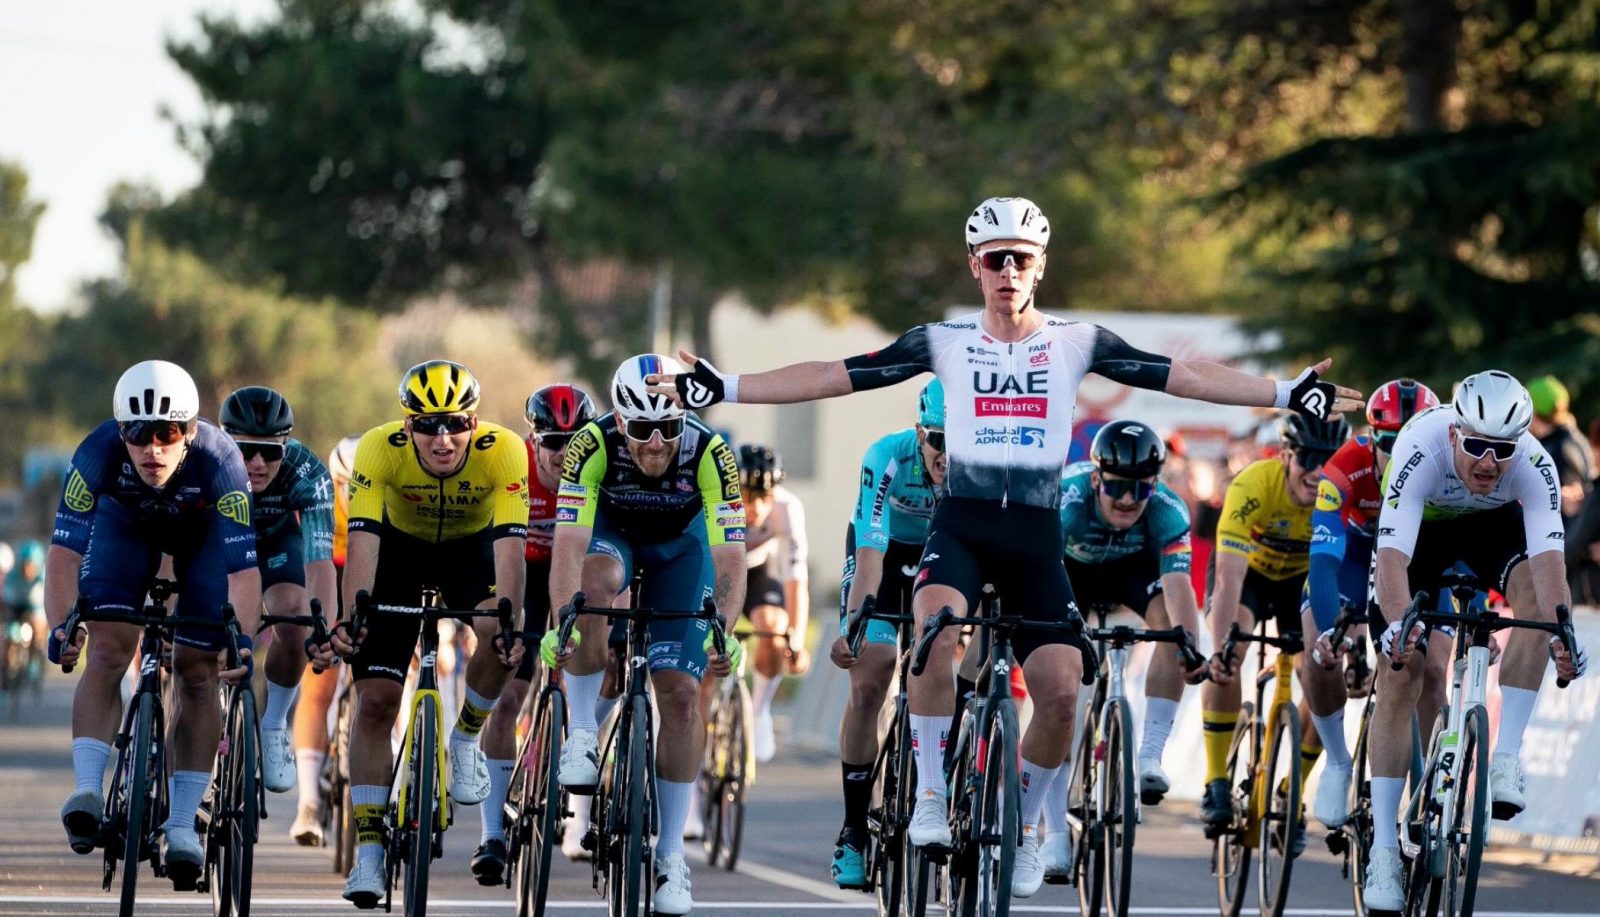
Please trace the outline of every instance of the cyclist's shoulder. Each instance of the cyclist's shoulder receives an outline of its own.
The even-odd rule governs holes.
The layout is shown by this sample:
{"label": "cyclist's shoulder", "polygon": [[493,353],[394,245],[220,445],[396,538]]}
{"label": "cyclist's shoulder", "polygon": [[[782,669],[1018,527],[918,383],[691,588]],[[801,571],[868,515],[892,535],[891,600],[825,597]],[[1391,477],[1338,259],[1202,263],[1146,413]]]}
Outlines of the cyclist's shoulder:
{"label": "cyclist's shoulder", "polygon": [[1092,461],[1085,460],[1067,464],[1063,469],[1061,479],[1064,493],[1074,484],[1087,488],[1091,482],[1091,475],[1095,467]]}
{"label": "cyclist's shoulder", "polygon": [[863,464],[882,465],[914,455],[918,450],[917,434],[914,427],[907,427],[884,435],[871,443],[863,455]]}
{"label": "cyclist's shoulder", "polygon": [[1146,513],[1147,523],[1151,528],[1159,533],[1167,533],[1177,529],[1186,530],[1192,525],[1187,505],[1179,494],[1164,482],[1158,480]]}
{"label": "cyclist's shoulder", "polygon": [[520,436],[510,429],[492,422],[480,421],[470,440],[469,461],[483,462],[498,467],[503,464],[517,465],[520,461],[525,467],[527,459],[527,450]]}

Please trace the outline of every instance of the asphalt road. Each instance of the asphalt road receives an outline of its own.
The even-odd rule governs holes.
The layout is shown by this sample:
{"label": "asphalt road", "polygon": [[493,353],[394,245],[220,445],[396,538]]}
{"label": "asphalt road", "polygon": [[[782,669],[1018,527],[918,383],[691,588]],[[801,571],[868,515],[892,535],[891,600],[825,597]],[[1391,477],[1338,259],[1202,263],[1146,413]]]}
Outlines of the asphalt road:
{"label": "asphalt road", "polygon": [[[696,913],[721,915],[868,914],[872,907],[869,896],[835,889],[827,875],[832,843],[841,815],[837,766],[827,754],[791,752],[762,769],[750,812],[743,857],[737,874],[710,868],[691,851]],[[116,896],[100,889],[100,857],[77,857],[67,848],[56,812],[72,786],[68,721],[71,681],[57,674],[50,679],[42,702],[25,704],[15,718],[0,724],[0,915],[116,914]],[[1143,916],[1216,914],[1214,882],[1205,865],[1209,849],[1195,824],[1193,807],[1147,809],[1139,834],[1134,912]],[[339,897],[344,877],[332,874],[327,851],[295,847],[286,836],[294,805],[292,796],[272,797],[256,859],[254,915],[354,914]],[[1480,917],[1538,914],[1600,915],[1600,879],[1575,877],[1499,861],[1487,865],[1480,887]],[[431,915],[512,914],[509,890],[477,887],[466,865],[479,836],[476,810],[462,807],[447,838],[445,859],[435,863]],[[1291,915],[1350,914],[1348,886],[1318,838],[1295,870]],[[590,885],[588,866],[564,862],[560,855],[550,900],[556,914],[602,914],[604,905]],[[149,875],[141,879],[140,913],[185,915],[207,912],[210,898],[177,892]],[[1022,913],[1078,913],[1076,898],[1071,888],[1049,886],[1014,909]]]}

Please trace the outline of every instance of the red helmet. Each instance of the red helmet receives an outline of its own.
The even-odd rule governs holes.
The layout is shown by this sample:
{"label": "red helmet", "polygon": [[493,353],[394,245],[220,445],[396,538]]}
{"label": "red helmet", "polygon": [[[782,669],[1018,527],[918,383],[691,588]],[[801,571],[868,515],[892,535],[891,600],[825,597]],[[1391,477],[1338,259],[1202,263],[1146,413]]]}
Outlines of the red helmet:
{"label": "red helmet", "polygon": [[1384,384],[1371,395],[1367,403],[1367,420],[1375,431],[1388,432],[1397,431],[1417,413],[1439,405],[1439,399],[1430,388],[1412,379],[1402,378]]}
{"label": "red helmet", "polygon": [[591,397],[581,389],[565,382],[542,387],[529,396],[525,408],[525,419],[534,433],[574,432],[595,419],[597,412]]}

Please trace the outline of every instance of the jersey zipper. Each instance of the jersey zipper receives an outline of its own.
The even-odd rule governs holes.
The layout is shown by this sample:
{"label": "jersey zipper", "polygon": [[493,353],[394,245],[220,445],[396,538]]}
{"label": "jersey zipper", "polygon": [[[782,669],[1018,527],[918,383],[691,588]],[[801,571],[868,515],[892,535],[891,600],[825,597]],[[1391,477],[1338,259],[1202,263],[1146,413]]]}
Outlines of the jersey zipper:
{"label": "jersey zipper", "polygon": [[[1004,444],[1004,454],[1005,468],[1003,478],[1002,500],[1000,505],[1003,510],[1008,506],[1012,451],[1011,435],[1003,436]],[[1015,378],[1014,343],[1007,343],[1007,373],[1013,379]],[[1009,416],[1015,425],[1015,413]]]}
{"label": "jersey zipper", "polygon": [[439,501],[438,506],[439,514],[436,529],[436,535],[435,544],[442,542],[443,532],[445,517],[445,508],[444,499],[445,495],[444,484],[444,479],[440,478],[438,480],[438,493]]}

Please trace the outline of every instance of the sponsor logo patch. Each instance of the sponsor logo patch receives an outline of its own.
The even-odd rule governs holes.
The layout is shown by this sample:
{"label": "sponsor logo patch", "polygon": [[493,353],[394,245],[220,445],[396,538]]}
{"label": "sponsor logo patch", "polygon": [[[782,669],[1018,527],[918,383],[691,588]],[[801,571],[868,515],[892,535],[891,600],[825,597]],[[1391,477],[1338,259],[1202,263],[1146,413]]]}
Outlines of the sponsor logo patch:
{"label": "sponsor logo patch", "polygon": [[241,525],[250,526],[250,503],[249,498],[243,491],[231,491],[217,501],[216,508],[221,515]]}
{"label": "sponsor logo patch", "polygon": [[1048,399],[1041,397],[999,398],[995,397],[979,397],[974,399],[974,414],[979,417],[992,417],[997,416],[1043,418],[1047,417]]}
{"label": "sponsor logo patch", "polygon": [[64,501],[68,508],[79,513],[87,512],[94,507],[94,497],[81,474],[77,469],[73,468],[69,475],[64,493]]}

